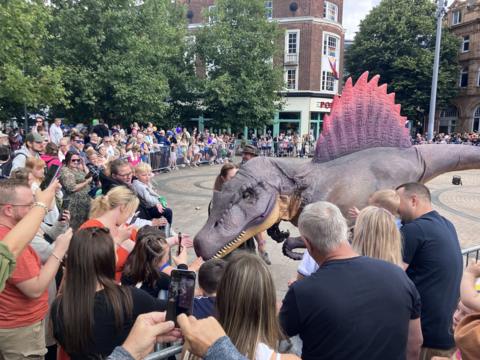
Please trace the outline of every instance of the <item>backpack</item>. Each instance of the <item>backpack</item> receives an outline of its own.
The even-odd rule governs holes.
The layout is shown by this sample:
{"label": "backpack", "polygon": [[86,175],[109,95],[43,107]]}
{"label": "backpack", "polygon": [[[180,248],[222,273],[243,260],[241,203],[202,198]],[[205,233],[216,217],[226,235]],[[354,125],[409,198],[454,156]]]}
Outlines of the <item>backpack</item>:
{"label": "backpack", "polygon": [[1,164],[0,165],[0,178],[9,178],[11,172],[14,159],[18,156],[23,156],[26,158],[28,157],[23,153],[16,153],[8,159],[5,163]]}

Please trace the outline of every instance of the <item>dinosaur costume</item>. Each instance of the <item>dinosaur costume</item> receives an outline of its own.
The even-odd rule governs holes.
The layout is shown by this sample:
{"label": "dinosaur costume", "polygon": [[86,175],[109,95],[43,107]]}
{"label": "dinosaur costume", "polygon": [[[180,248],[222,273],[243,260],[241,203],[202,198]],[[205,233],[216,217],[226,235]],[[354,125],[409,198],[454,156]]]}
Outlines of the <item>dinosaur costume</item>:
{"label": "dinosaur costume", "polygon": [[351,207],[366,207],[370,194],[381,189],[393,189],[405,182],[426,182],[446,172],[480,168],[480,147],[460,145],[435,144],[412,146],[408,130],[405,126],[406,118],[400,115],[400,105],[395,104],[394,93],[387,94],[387,84],[378,86],[379,75],[368,81],[368,73],[364,73],[353,86],[351,78],[346,82],[342,95],[334,98],[331,113],[325,117],[323,132],[318,139],[315,156],[311,162],[305,163],[295,159],[287,159],[260,157],[251,160],[240,169],[234,178],[224,185],[221,192],[214,193],[211,213],[206,223],[193,240],[196,253],[204,259],[223,257],[235,249],[250,237],[267,229],[270,236],[278,242],[284,241],[283,253],[293,259],[300,259],[302,255],[292,250],[304,247],[301,237],[289,237],[288,232],[280,231],[278,226],[281,221],[289,221],[295,225],[304,206],[317,201],[328,201],[337,205],[345,216]]}

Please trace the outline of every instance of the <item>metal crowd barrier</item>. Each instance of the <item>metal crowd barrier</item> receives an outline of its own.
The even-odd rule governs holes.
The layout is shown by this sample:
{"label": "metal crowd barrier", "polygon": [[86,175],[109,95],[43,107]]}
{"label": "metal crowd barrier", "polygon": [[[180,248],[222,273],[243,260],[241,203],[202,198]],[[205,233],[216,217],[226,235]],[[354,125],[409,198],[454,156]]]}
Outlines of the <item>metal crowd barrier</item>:
{"label": "metal crowd barrier", "polygon": [[170,153],[170,147],[168,146],[163,146],[158,149],[159,150],[154,151],[149,154],[150,166],[152,167],[152,171],[157,171],[168,168],[169,167]]}
{"label": "metal crowd barrier", "polygon": [[183,348],[183,345],[175,345],[170,347],[169,347],[156,352],[154,352],[145,357],[144,360],[161,360],[166,359],[172,356],[174,356],[181,353]]}
{"label": "metal crowd barrier", "polygon": [[475,263],[477,263],[479,259],[480,255],[480,245],[478,246],[476,246],[465,249],[462,250],[462,254],[464,257],[465,266],[466,268],[469,264],[469,261],[475,259]]}

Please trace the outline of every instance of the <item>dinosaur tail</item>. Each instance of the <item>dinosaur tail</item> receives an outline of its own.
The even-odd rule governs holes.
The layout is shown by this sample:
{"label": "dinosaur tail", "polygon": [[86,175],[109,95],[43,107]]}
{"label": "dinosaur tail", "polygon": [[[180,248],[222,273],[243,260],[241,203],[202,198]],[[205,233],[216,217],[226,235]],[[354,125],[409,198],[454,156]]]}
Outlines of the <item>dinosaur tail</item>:
{"label": "dinosaur tail", "polygon": [[424,172],[420,181],[424,183],[442,174],[447,172],[474,169],[480,169],[480,147],[478,146],[446,144],[429,144],[415,146],[424,163]]}

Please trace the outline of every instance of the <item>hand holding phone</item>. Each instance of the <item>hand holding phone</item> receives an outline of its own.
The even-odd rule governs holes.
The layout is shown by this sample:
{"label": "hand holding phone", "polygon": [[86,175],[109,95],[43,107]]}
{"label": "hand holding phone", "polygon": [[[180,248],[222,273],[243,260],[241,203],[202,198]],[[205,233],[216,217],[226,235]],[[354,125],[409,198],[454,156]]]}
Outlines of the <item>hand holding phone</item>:
{"label": "hand holding phone", "polygon": [[174,321],[178,328],[177,320],[177,316],[181,314],[185,314],[188,316],[192,314],[193,302],[194,297],[196,276],[195,272],[186,270],[179,270],[177,269],[172,271],[170,285],[168,295],[166,321]]}
{"label": "hand holding phone", "polygon": [[56,165],[51,165],[48,169],[44,179],[40,185],[40,190],[45,190],[59,175],[61,167]]}
{"label": "hand holding phone", "polygon": [[68,209],[63,209],[63,210],[60,214],[59,219],[58,221],[66,223],[69,223],[70,219],[70,211],[69,213]]}

